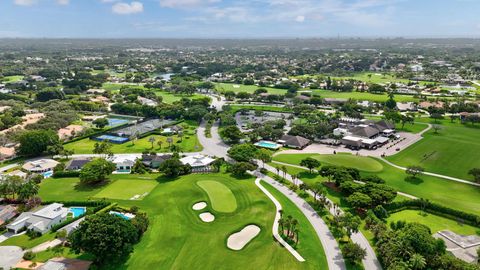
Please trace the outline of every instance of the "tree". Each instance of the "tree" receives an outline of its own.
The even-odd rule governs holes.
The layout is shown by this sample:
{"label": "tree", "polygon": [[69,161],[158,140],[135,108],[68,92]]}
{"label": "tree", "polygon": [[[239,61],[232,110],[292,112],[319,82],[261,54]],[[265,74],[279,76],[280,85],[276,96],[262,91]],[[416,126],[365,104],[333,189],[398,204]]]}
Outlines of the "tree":
{"label": "tree", "polygon": [[412,165],[413,166],[408,166],[406,169],[406,173],[410,175],[415,178],[416,177],[424,172],[424,168],[420,166]]}
{"label": "tree", "polygon": [[357,233],[362,221],[361,221],[360,217],[352,215],[352,214],[347,212],[340,216],[340,222],[341,226],[345,229],[347,236],[350,238],[353,233]]}
{"label": "tree", "polygon": [[359,245],[356,243],[350,242],[342,246],[341,250],[343,255],[346,259],[356,263],[361,263],[361,262],[366,256],[366,250],[364,249]]}
{"label": "tree", "polygon": [[156,141],[156,138],[153,136],[151,136],[148,140],[151,144],[151,148],[152,150],[154,146],[154,142]]}
{"label": "tree", "polygon": [[19,145],[16,151],[18,155],[25,156],[38,156],[44,154],[49,146],[61,146],[58,136],[55,131],[49,130],[32,130],[30,131],[25,131],[20,134],[18,138]]}
{"label": "tree", "polygon": [[45,102],[54,99],[65,99],[65,94],[60,90],[53,88],[45,88],[37,93],[36,98],[36,100],[40,102]]}
{"label": "tree", "polygon": [[480,184],[480,168],[473,168],[468,171],[468,174],[473,176],[475,181],[475,182],[479,182]]}
{"label": "tree", "polygon": [[149,171],[143,162],[139,159],[137,159],[131,169],[131,173],[134,174],[144,174],[148,172]]}
{"label": "tree", "polygon": [[102,129],[107,126],[109,125],[108,119],[104,118],[98,118],[96,119],[92,122],[97,128]]}
{"label": "tree", "polygon": [[437,124],[433,124],[432,127],[434,131],[435,134],[438,134],[439,132],[442,128],[443,127]]}
{"label": "tree", "polygon": [[230,166],[230,169],[234,175],[243,177],[244,176],[245,176],[248,170],[250,170],[252,171],[256,169],[256,167],[252,164],[248,162],[236,162]]}
{"label": "tree", "polygon": [[321,165],[319,161],[313,158],[308,157],[302,160],[301,159],[300,165],[308,168],[310,173],[312,173],[312,170],[315,168],[319,167]]}
{"label": "tree", "polygon": [[21,177],[14,175],[6,175],[4,179],[0,182],[0,196],[3,197],[8,198],[10,195],[12,199],[13,199],[22,186],[23,180]]}
{"label": "tree", "polygon": [[228,153],[229,157],[239,162],[249,162],[253,160],[257,155],[258,154],[258,150],[254,145],[250,144],[239,144],[232,146],[228,151]]}
{"label": "tree", "polygon": [[220,135],[224,138],[227,143],[234,144],[239,142],[243,137],[244,136],[237,126],[227,126],[227,127],[220,130]]}
{"label": "tree", "polygon": [[171,177],[172,178],[180,176],[178,175],[183,175],[191,173],[191,166],[188,164],[184,165],[178,158],[173,157],[173,158],[168,159],[161,164],[159,168],[160,171],[164,173],[167,177]]}
{"label": "tree", "polygon": [[37,195],[39,191],[39,187],[38,184],[31,180],[30,180],[21,185],[17,192],[18,196],[18,200],[19,199],[23,201],[26,201],[31,198]]}
{"label": "tree", "polygon": [[397,105],[396,101],[394,100],[394,96],[393,92],[391,92],[388,94],[389,98],[385,103],[385,105],[388,109],[392,110],[396,109]]}
{"label": "tree", "polygon": [[367,195],[359,192],[355,192],[347,198],[347,202],[357,209],[364,209],[370,207],[372,203],[372,199]]}
{"label": "tree", "polygon": [[320,182],[315,182],[310,188],[310,189],[314,194],[314,200],[317,200],[317,195],[319,195],[324,196],[326,193],[326,189],[324,185]]}
{"label": "tree", "polygon": [[102,158],[96,158],[84,165],[80,171],[79,177],[82,184],[94,184],[105,181],[107,178],[116,168],[115,164]]}
{"label": "tree", "polygon": [[262,161],[262,168],[266,167],[265,166],[265,163],[271,162],[272,159],[271,154],[268,150],[264,149],[260,149],[260,151],[258,153],[257,158]]}
{"label": "tree", "polygon": [[424,257],[420,254],[416,253],[411,256],[409,261],[408,263],[412,270],[420,270],[425,268],[426,266],[426,261]]}
{"label": "tree", "polygon": [[162,147],[163,142],[160,138],[157,142],[157,144],[159,147],[160,150]]}
{"label": "tree", "polygon": [[107,140],[103,141],[99,143],[97,141],[94,145],[93,153],[95,154],[99,154],[108,156],[112,156],[113,155],[113,151],[112,153],[111,149],[113,145]]}
{"label": "tree", "polygon": [[112,215],[108,213],[101,213],[87,216],[84,221],[80,223],[79,227],[73,231],[69,238],[72,250],[76,253],[85,252],[95,256],[95,261],[100,264],[124,261],[133,250],[133,245],[139,241],[140,237],[138,230],[131,221],[122,218],[116,215]]}

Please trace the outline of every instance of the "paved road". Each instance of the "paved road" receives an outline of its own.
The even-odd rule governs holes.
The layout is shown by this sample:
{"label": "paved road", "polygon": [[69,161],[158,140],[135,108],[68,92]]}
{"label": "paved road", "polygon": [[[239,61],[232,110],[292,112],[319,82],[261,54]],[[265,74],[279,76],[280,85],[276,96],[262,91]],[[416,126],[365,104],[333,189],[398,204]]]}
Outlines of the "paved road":
{"label": "paved road", "polygon": [[278,221],[280,220],[281,216],[280,211],[282,210],[282,206],[274,196],[264,187],[260,184],[260,183],[262,179],[261,178],[257,178],[255,182],[255,183],[260,189],[274,204],[276,208],[276,213],[273,224],[272,231],[273,236],[276,238],[279,243],[283,246],[299,261],[304,262],[305,260],[300,254],[281,237],[278,232],[279,231],[278,226],[279,226]]}
{"label": "paved road", "polygon": [[202,145],[204,149],[201,153],[208,155],[220,157],[227,158],[227,153],[229,146],[223,142],[218,133],[218,129],[219,125],[217,121],[211,128],[211,138],[207,138],[205,135],[206,123],[207,122],[203,121],[197,130],[197,136],[199,141]]}
{"label": "paved road", "polygon": [[4,246],[0,247],[0,268],[3,269],[11,269],[15,267],[17,263],[21,261],[23,256],[24,252],[20,247],[12,246]]}
{"label": "paved road", "polygon": [[[362,262],[365,269],[372,270],[378,270],[382,269],[382,268],[379,262],[373,249],[368,241],[362,233],[360,232],[352,234],[351,238],[354,243],[356,243],[366,250],[367,254],[365,258]],[[276,169],[269,165],[265,163],[265,168],[271,172],[276,173]],[[292,176],[286,173],[286,179],[291,182],[293,182]],[[332,215],[336,215],[334,208],[328,209]],[[300,180],[296,180],[297,184],[299,185],[303,182]],[[315,195],[310,191],[307,192],[313,197]],[[342,213],[344,212],[340,209],[336,208]],[[333,204],[334,203],[330,201]]]}

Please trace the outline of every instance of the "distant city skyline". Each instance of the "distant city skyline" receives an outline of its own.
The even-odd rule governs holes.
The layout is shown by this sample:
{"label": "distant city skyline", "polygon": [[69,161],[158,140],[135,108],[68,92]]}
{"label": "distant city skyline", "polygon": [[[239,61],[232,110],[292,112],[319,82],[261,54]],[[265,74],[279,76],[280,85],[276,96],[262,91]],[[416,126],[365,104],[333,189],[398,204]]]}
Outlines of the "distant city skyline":
{"label": "distant city skyline", "polygon": [[275,38],[344,37],[480,37],[480,21],[477,16],[480,5],[480,1],[470,0],[336,0],[248,0],[241,1],[219,0],[36,0],[0,0],[0,37],[49,38]]}

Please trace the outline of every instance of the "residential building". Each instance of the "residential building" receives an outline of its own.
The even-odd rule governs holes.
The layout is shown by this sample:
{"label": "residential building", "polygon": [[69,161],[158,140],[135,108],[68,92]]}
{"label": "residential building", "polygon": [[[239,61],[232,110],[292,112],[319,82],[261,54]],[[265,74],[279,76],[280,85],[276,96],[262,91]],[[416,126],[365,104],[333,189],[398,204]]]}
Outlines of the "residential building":
{"label": "residential building", "polygon": [[18,233],[20,231],[25,228],[33,230],[43,234],[49,230],[55,225],[59,224],[65,220],[70,210],[67,208],[63,207],[63,204],[57,203],[53,203],[33,212],[24,212],[19,216],[11,223],[7,226],[7,230],[14,233]]}
{"label": "residential building", "polygon": [[91,161],[91,158],[87,157],[83,158],[82,157],[78,158],[75,158],[69,161],[67,164],[65,169],[68,170],[73,171],[77,171],[81,169],[84,165]]}
{"label": "residential building", "polygon": [[169,154],[162,155],[150,154],[145,154],[143,155],[142,156],[142,163],[146,166],[155,169],[159,168],[160,165],[165,161],[171,158],[173,156]]}
{"label": "residential building", "polygon": [[187,156],[179,160],[185,165],[189,164],[192,168],[192,171],[196,172],[201,171],[209,170],[210,168],[211,163],[212,163],[216,160],[212,158],[204,155]]}
{"label": "residential building", "polygon": [[304,148],[312,142],[308,139],[301,136],[283,135],[277,142],[287,147],[299,149],[303,149]]}
{"label": "residential building", "polygon": [[52,169],[60,163],[56,161],[51,159],[38,159],[40,160],[31,161],[26,163],[21,167],[25,170],[32,173],[41,173],[50,171],[54,170]]}

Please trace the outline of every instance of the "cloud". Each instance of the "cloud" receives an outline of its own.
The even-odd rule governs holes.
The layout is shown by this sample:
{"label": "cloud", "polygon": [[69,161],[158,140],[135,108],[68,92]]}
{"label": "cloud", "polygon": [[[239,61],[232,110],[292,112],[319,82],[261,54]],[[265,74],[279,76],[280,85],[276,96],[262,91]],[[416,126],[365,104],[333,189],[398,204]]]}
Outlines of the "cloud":
{"label": "cloud", "polygon": [[220,2],[222,0],[160,0],[160,6],[170,8],[188,9],[201,6],[209,5],[211,4]]}
{"label": "cloud", "polygon": [[112,6],[112,11],[117,14],[123,15],[140,13],[144,11],[144,7],[142,3],[137,1],[134,1],[129,4],[130,3],[122,3],[124,2],[117,3]]}
{"label": "cloud", "polygon": [[57,4],[62,5],[68,5],[70,1],[71,0],[57,0]]}
{"label": "cloud", "polygon": [[31,6],[38,3],[38,1],[36,0],[14,0],[14,4],[22,6]]}
{"label": "cloud", "polygon": [[305,16],[301,15],[298,15],[295,19],[296,22],[304,22],[305,20]]}

